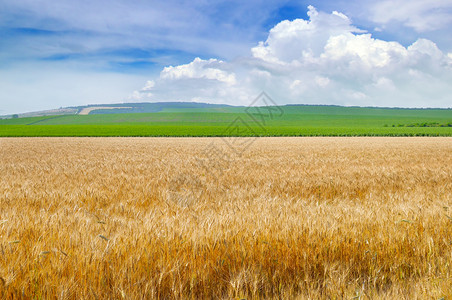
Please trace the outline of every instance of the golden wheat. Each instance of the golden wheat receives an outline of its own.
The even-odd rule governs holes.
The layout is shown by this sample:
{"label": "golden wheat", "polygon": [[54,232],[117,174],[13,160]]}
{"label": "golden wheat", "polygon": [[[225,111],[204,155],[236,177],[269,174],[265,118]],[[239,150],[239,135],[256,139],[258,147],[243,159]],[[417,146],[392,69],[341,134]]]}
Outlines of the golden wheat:
{"label": "golden wheat", "polygon": [[86,299],[251,298],[263,299],[272,298],[431,298],[452,297],[452,138],[269,138],[228,140],[216,138],[15,138],[0,140],[0,298]]}

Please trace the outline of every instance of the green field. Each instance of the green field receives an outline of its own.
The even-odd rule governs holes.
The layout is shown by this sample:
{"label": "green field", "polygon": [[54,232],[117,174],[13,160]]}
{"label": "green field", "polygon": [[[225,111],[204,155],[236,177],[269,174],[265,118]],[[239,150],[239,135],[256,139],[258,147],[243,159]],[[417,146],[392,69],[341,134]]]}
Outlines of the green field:
{"label": "green field", "polygon": [[0,136],[8,137],[19,136],[375,136],[452,136],[452,109],[399,109],[322,106],[281,106],[279,107],[255,108],[235,107],[177,109],[171,107],[152,113],[110,113],[99,111],[95,114],[85,115],[68,115],[7,119],[0,120]]}

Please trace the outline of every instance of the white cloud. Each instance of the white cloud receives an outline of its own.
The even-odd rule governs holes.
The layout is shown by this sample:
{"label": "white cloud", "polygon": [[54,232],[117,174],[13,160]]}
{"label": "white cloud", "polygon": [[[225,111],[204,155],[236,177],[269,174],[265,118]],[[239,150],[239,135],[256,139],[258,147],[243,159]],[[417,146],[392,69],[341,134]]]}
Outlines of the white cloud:
{"label": "white cloud", "polygon": [[386,91],[395,91],[396,89],[396,88],[393,81],[391,79],[384,77],[379,77],[373,84],[373,86],[379,90]]}
{"label": "white cloud", "polygon": [[151,89],[155,86],[155,82],[151,80],[149,80],[149,82],[148,80],[142,90],[144,91],[148,91],[153,90]]}
{"label": "white cloud", "polygon": [[325,43],[330,37],[345,32],[362,32],[359,29],[351,25],[351,20],[344,15],[336,12],[329,14],[318,12],[314,7],[309,6],[308,16],[311,17],[309,21],[298,19],[291,21],[286,20],[281,22],[271,29],[268,37],[265,42],[260,42],[257,47],[252,48],[252,52],[253,56],[268,62],[281,63],[292,63],[293,61],[302,59],[307,60],[323,51]]}
{"label": "white cloud", "polygon": [[421,55],[427,58],[427,57],[436,60],[441,60],[445,59],[444,54],[441,50],[439,50],[436,44],[429,40],[423,39],[419,39],[414,43],[408,47],[408,50],[414,55]]}
{"label": "white cloud", "polygon": [[392,22],[399,22],[406,26],[410,27],[419,32],[425,32],[449,27],[452,23],[452,2],[449,0],[385,0],[374,2],[369,11],[372,14],[371,18],[376,22],[382,24],[389,24]]}
{"label": "white cloud", "polygon": [[419,39],[407,48],[396,42],[389,42],[375,38],[352,25],[351,20],[342,13],[336,12],[329,14],[321,12],[310,6],[308,14],[309,20],[282,21],[270,30],[267,40],[251,49],[251,56],[226,62],[215,59],[203,60],[198,58],[188,64],[164,68],[152,87],[143,89],[140,93],[153,93],[147,99],[158,101],[199,101],[247,105],[253,97],[263,90],[267,92],[279,103],[302,103],[418,107],[430,106],[445,107],[451,106],[452,83],[452,63],[450,54],[444,54],[431,40]]}
{"label": "white cloud", "polygon": [[143,88],[138,91],[138,90],[133,92],[132,94],[127,97],[127,101],[125,102],[131,102],[140,101],[144,100],[153,96],[153,93],[151,92],[155,85],[155,82],[152,80],[148,80]]}
{"label": "white cloud", "polygon": [[394,42],[390,42],[374,39],[368,34],[355,35],[351,33],[346,33],[339,35],[330,37],[325,46],[324,51],[321,56],[325,60],[333,60],[342,61],[346,60],[355,62],[369,68],[381,68],[387,66],[395,61],[398,61],[407,55],[407,51],[401,44]]}
{"label": "white cloud", "polygon": [[315,82],[316,82],[318,86],[323,88],[327,86],[328,86],[329,82],[330,84],[330,79],[328,77],[316,76],[315,78]]}
{"label": "white cloud", "polygon": [[165,67],[161,73],[160,77],[163,79],[175,80],[180,79],[205,79],[216,80],[227,84],[232,85],[236,83],[235,75],[231,74],[226,71],[221,69],[227,64],[222,61],[216,59],[204,60],[199,58],[195,58],[193,62],[185,65]]}

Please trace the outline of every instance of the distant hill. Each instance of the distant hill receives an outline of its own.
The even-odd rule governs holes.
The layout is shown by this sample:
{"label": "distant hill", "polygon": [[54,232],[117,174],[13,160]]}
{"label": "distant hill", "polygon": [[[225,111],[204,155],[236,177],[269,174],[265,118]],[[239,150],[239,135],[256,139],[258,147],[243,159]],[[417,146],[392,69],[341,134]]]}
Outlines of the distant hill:
{"label": "distant hill", "polygon": [[48,110],[24,113],[13,115],[8,115],[0,116],[0,118],[11,118],[15,117],[22,118],[32,117],[53,116],[65,115],[110,114],[135,113],[150,113],[166,111],[167,112],[189,112],[204,111],[221,112],[233,107],[233,106],[222,104],[214,104],[190,102],[165,102],[149,103],[143,102],[145,103],[130,103],[108,104],[97,104],[82,106],[77,106]]}
{"label": "distant hill", "polygon": [[[223,104],[215,104],[191,102],[158,102],[154,103],[144,102],[138,103],[97,104],[81,106],[73,106],[56,109],[0,116],[0,119],[39,117],[73,115],[89,115],[112,114],[126,114],[167,112],[180,113],[191,113],[202,112],[219,113],[226,112],[233,113],[244,112],[247,107],[241,106],[235,106]],[[279,107],[285,107],[287,111],[296,111],[300,110],[306,113],[313,113],[326,112],[330,114],[341,113],[348,111],[354,112],[359,109],[360,113],[373,115],[382,113],[387,114],[395,114],[394,110],[409,111],[441,110],[452,111],[451,109],[423,108],[410,108],[368,107],[329,105],[288,104]]]}

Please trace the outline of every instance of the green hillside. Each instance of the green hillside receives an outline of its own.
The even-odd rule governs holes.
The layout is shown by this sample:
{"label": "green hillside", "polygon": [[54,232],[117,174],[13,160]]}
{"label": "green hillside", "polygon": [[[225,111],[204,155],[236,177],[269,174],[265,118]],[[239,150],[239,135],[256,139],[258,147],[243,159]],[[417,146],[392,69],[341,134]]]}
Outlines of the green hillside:
{"label": "green hillside", "polygon": [[211,106],[174,104],[160,107],[157,112],[139,113],[118,113],[118,108],[115,112],[98,110],[87,115],[66,115],[9,119],[0,120],[0,136],[231,136],[315,136],[319,135],[340,136],[365,136],[369,135],[396,136],[452,136],[452,109],[420,109],[372,108],[306,105],[252,108],[225,106]]}

